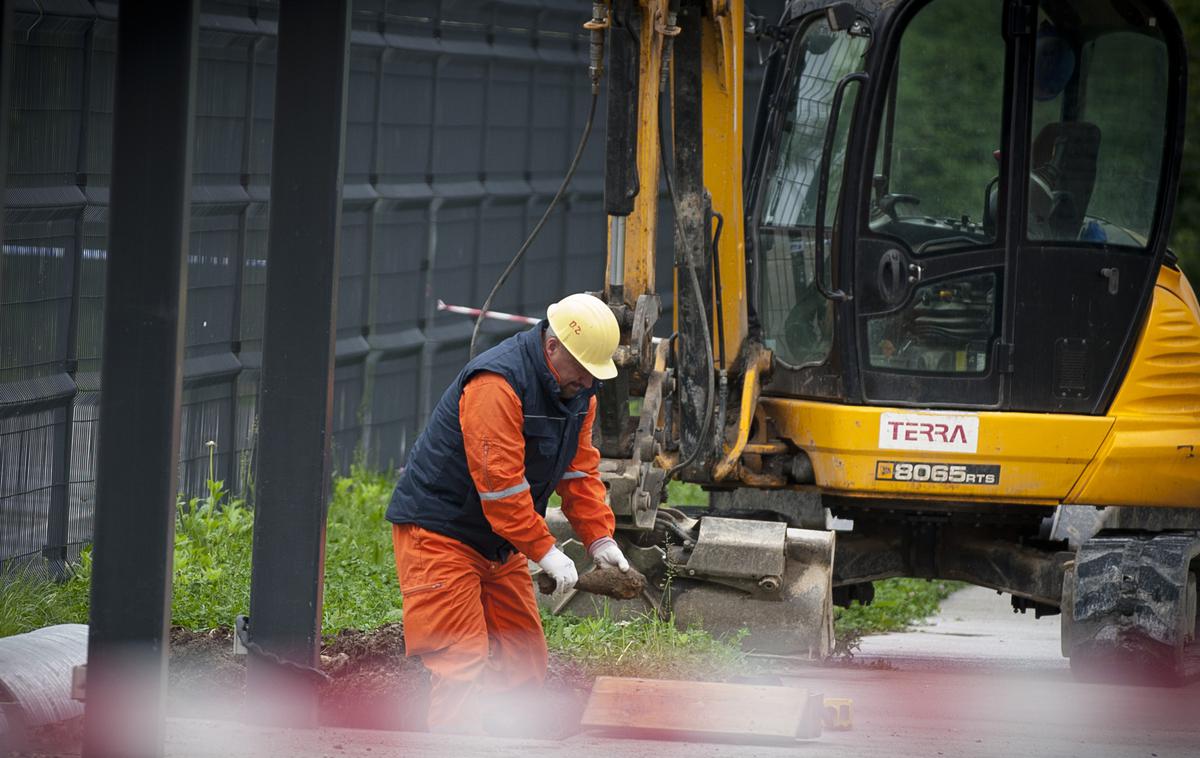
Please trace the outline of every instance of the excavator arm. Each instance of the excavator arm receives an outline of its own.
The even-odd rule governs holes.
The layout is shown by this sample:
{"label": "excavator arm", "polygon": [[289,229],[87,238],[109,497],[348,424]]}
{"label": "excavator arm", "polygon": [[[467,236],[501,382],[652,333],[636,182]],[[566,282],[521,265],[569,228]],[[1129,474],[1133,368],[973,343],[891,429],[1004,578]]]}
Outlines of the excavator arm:
{"label": "excavator arm", "polygon": [[[762,374],[770,369],[770,353],[750,338],[744,235],[742,105],[744,4],[727,0],[616,0],[595,6],[590,28],[608,30],[605,208],[608,219],[608,256],[604,297],[622,325],[622,344],[615,358],[621,373],[601,389],[597,442],[604,458],[601,467],[625,552],[651,582],[643,597],[629,602],[690,624],[702,619],[709,630],[736,632],[751,622],[753,647],[814,657],[825,657],[833,646],[831,600],[833,533],[793,528],[786,524],[685,513],[668,503],[667,482],[676,477],[703,484],[742,475],[739,458],[747,450]],[[671,261],[673,324],[654,337],[661,307],[654,273],[665,260]],[[555,607],[584,610],[588,601],[571,595]],[[566,522],[552,513],[548,520],[561,538],[568,538]],[[581,546],[568,542],[566,552],[583,561]]]}

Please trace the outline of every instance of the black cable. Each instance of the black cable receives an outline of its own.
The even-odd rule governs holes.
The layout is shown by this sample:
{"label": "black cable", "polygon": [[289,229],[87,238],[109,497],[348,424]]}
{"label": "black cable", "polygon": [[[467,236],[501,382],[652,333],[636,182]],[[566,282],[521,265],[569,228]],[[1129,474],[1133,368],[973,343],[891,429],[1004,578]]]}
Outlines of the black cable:
{"label": "black cable", "polygon": [[718,221],[712,240],[713,264],[714,297],[716,304],[716,315],[717,337],[719,352],[719,366],[723,371],[727,368],[726,358],[723,301],[723,285],[720,273],[720,266],[719,243],[723,229],[724,222],[723,214],[712,210],[712,215]]}
{"label": "black cable", "polygon": [[661,513],[655,517],[655,526],[660,527],[666,532],[671,534],[678,538],[682,544],[689,544],[695,541],[696,537],[673,520],[664,516]]}
{"label": "black cable", "polygon": [[494,298],[500,289],[507,280],[533,241],[539,233],[554,209],[565,193],[578,166],[591,133],[598,100],[598,92],[593,92],[587,119],[582,136],[567,172],[558,190],[538,222],[499,278],[487,297],[476,320],[472,333],[469,350],[469,357],[474,358],[476,354],[476,344],[481,324],[490,308]]}
{"label": "black cable", "polygon": [[[706,350],[708,380],[705,401],[707,407],[702,428],[695,447],[687,457],[668,470],[666,479],[670,479],[679,471],[693,463],[704,446],[704,442],[708,437],[714,413],[715,379],[714,380],[712,341],[704,298],[694,266],[689,256],[685,255],[684,264],[687,270],[695,298]],[[671,177],[671,171],[667,164],[666,135],[663,126],[662,106],[658,112],[658,128],[660,147],[660,157],[669,197],[672,205],[673,217],[676,233],[683,244],[687,245],[687,238],[683,231],[680,219],[679,207]]]}
{"label": "black cable", "polygon": [[321,670],[302,664],[284,659],[260,646],[250,638],[250,617],[246,615],[237,615],[235,621],[235,633],[238,639],[248,652],[253,654],[278,666],[321,684],[327,684],[332,681],[331,677]]}

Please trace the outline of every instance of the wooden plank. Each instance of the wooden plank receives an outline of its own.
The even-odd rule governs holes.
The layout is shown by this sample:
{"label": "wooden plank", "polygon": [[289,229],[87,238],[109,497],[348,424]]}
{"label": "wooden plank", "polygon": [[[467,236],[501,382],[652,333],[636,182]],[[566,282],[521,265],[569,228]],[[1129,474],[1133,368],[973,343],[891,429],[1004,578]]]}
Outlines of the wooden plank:
{"label": "wooden plank", "polygon": [[823,697],[797,688],[775,686],[607,677],[597,677],[581,722],[586,729],[600,729],[632,737],[662,736],[669,738],[731,738],[789,742],[799,737],[814,737],[820,735]]}

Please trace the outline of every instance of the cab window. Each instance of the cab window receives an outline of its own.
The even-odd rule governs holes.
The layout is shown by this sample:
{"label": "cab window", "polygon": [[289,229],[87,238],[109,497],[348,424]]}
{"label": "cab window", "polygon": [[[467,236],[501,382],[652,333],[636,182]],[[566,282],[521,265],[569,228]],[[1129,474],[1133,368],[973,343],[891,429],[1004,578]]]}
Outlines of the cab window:
{"label": "cab window", "polygon": [[870,227],[873,233],[900,238],[917,256],[987,244],[996,241],[995,209],[1004,108],[1005,41],[1001,32],[1002,4],[996,0],[960,0],[932,2],[918,13],[904,31],[876,149]]}
{"label": "cab window", "polygon": [[[786,107],[776,124],[778,145],[768,163],[756,231],[759,263],[759,311],[765,343],[785,365],[798,366],[823,363],[830,353],[833,339],[833,313],[831,304],[820,291],[817,281],[815,224],[821,159],[835,88],[844,75],[861,70],[869,39],[831,30],[823,17],[798,31],[789,55],[790,76],[786,84]],[[830,161],[822,260],[826,286],[830,285],[835,240],[830,237],[840,197],[849,126],[859,88],[849,87],[842,101]]]}
{"label": "cab window", "polygon": [[1111,0],[1043,1],[1039,14],[1034,72],[1028,223],[1029,240],[1085,243],[1145,249],[1157,207],[1166,126],[1169,65],[1167,46],[1152,15],[1123,0],[1121,14]]}

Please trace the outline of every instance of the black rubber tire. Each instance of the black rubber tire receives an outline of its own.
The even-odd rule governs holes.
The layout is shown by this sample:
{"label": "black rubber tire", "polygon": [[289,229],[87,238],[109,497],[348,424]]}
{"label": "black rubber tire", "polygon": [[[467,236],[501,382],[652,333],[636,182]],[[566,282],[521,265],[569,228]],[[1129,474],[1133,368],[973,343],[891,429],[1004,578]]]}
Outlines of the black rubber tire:
{"label": "black rubber tire", "polygon": [[1101,533],[1082,546],[1064,584],[1063,653],[1069,656],[1074,675],[1084,681],[1173,687],[1181,685],[1196,677],[1200,648],[1189,636],[1188,599],[1189,563],[1195,559],[1198,539],[1194,532],[1166,533]]}

